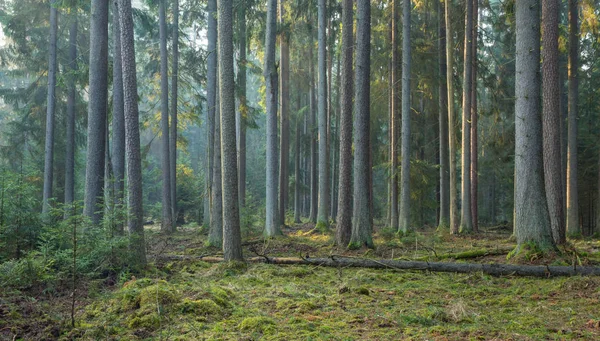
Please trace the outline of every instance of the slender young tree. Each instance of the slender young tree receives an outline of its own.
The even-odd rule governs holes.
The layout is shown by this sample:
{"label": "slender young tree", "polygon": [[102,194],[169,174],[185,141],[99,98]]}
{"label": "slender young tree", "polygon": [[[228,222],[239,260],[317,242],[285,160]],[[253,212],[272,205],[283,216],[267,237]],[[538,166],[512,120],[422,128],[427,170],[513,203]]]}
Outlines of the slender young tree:
{"label": "slender young tree", "polygon": [[540,111],[540,78],[539,74],[540,54],[540,15],[539,0],[520,0],[515,3],[516,9],[516,48],[515,121],[516,143],[515,156],[515,228],[514,232],[518,243],[517,250],[527,242],[542,250],[547,250],[554,247],[550,226],[547,203],[544,189],[542,139],[542,125]]}
{"label": "slender young tree", "polygon": [[542,76],[543,98],[543,134],[544,174],[546,195],[553,239],[556,244],[565,244],[564,205],[561,164],[561,127],[559,69],[558,65],[559,49],[558,44],[559,0],[542,0]]}
{"label": "slender young tree", "polygon": [[456,159],[456,121],[454,109],[454,85],[453,87],[454,77],[453,70],[454,58],[453,54],[454,48],[452,37],[453,37],[451,14],[451,1],[445,1],[446,44],[447,75],[448,105],[449,148],[450,190],[449,189],[450,217],[450,232],[454,234],[458,233],[458,216],[457,193],[457,181],[456,176],[457,172]]}
{"label": "slender young tree", "polygon": [[404,0],[403,5],[403,34],[402,79],[402,120],[401,175],[401,190],[399,220],[399,231],[406,233],[412,229],[410,225],[410,131],[410,104],[411,106],[410,89],[411,57],[410,32],[411,0]]}
{"label": "slender young tree", "polygon": [[309,91],[310,101],[310,138],[311,151],[310,162],[311,166],[310,173],[310,220],[313,224],[317,222],[318,200],[318,161],[319,157],[317,141],[317,107],[315,91],[315,83],[314,56],[314,47],[312,26],[309,26],[309,69],[310,87]]}
{"label": "slender young tree", "polygon": [[438,11],[439,33],[438,45],[439,73],[439,129],[440,147],[439,151],[440,155],[440,206],[439,229],[444,230],[449,227],[450,211],[450,197],[449,193],[450,189],[449,155],[448,122],[448,103],[447,80],[447,68],[445,56],[446,40],[446,25],[444,20],[444,16],[440,1],[437,1]]}
{"label": "slender young tree", "polygon": [[[295,157],[294,164],[294,175],[295,179],[294,184],[294,223],[298,224],[302,223],[300,218],[301,214],[300,195],[300,175],[301,145],[300,147],[301,139],[301,133],[299,121],[302,119],[298,116],[295,123],[295,151],[294,153]],[[300,92],[298,92],[298,106],[300,106]]]}
{"label": "slender young tree", "polygon": [[354,188],[352,228],[349,247],[356,248],[364,246],[373,247],[372,234],[370,196],[369,197],[370,175],[369,149],[370,129],[369,123],[370,117],[370,53],[371,9],[369,0],[358,0],[357,9],[357,34],[356,57],[356,111],[354,123],[354,145],[355,149],[354,162]]}
{"label": "slender young tree", "polygon": [[87,153],[84,213],[95,226],[99,225],[102,218],[102,204],[105,167],[105,141],[107,114],[108,80],[108,22],[109,2],[105,0],[92,0],[91,4],[89,80],[89,87],[87,145]]}
{"label": "slender young tree", "polygon": [[205,227],[210,226],[212,211],[212,189],[213,185],[212,180],[214,164],[215,117],[216,103],[217,56],[217,0],[208,0],[208,19],[207,38],[208,42],[207,49],[208,53],[207,64],[207,139],[207,147],[208,167],[206,177],[206,192],[205,197],[208,198],[208,205],[205,205],[204,223]]}
{"label": "slender young tree", "polygon": [[172,13],[173,17],[172,40],[172,68],[171,75],[172,79],[171,86],[171,109],[170,136],[169,134],[170,140],[169,144],[170,150],[170,178],[171,200],[171,210],[173,225],[175,228],[177,221],[177,149],[178,127],[178,97],[179,45],[179,0],[172,0]]}
{"label": "slender young tree", "polygon": [[[112,170],[114,178],[114,201],[116,212],[120,212],[124,205],[125,190],[124,192],[125,180],[125,127],[124,106],[123,77],[121,47],[121,32],[118,13],[118,2],[114,0],[113,13],[113,40],[114,44],[113,61],[113,103],[112,133],[113,137],[112,150]],[[115,230],[118,234],[123,232],[123,224],[119,222],[115,226]],[[119,220],[123,217],[119,214]]]}
{"label": "slender young tree", "polygon": [[[214,123],[214,133],[213,158],[214,156],[213,165],[212,181],[213,185],[211,193],[211,200],[212,202],[210,218],[210,225],[207,245],[221,248],[223,244],[223,205],[222,182],[222,167],[221,139],[220,100],[219,96],[215,100]],[[219,93],[219,81],[217,78],[216,89],[216,93]]]}
{"label": "slender young tree", "polygon": [[569,46],[568,77],[569,81],[568,92],[568,141],[567,190],[566,197],[567,205],[566,230],[569,235],[577,235],[581,234],[581,229],[579,221],[578,198],[578,189],[577,160],[578,156],[577,145],[577,113],[579,85],[578,73],[579,63],[579,27],[578,18],[579,12],[577,0],[569,0]]}
{"label": "slender young tree", "polygon": [[327,146],[328,138],[327,133],[328,129],[327,106],[327,79],[326,68],[327,64],[326,55],[326,0],[319,0],[318,3],[318,104],[318,110],[319,160],[319,191],[318,200],[317,227],[321,229],[328,229],[329,225],[328,212],[329,214],[329,185],[328,150]]}
{"label": "slender young tree", "polygon": [[161,84],[161,130],[162,134],[161,143],[161,167],[163,175],[162,182],[162,211],[161,232],[170,233],[174,232],[173,223],[171,196],[171,177],[169,137],[169,130],[168,83],[168,66],[167,43],[166,8],[166,0],[159,0],[159,24],[160,46],[160,62]]}
{"label": "slender young tree", "polygon": [[[73,8],[73,16],[69,32],[69,68],[70,74],[67,78],[68,85],[67,106],[66,150],[65,161],[65,204],[67,207],[72,204],[74,200],[75,184],[75,117],[76,95],[75,74],[77,70],[77,44],[78,28],[77,11]],[[69,216],[68,209],[65,213],[65,217]]]}
{"label": "slender young tree", "polygon": [[267,124],[266,183],[266,216],[265,235],[271,237],[281,233],[277,216],[278,205],[277,204],[277,187],[278,172],[277,167],[278,163],[277,150],[277,74],[275,59],[275,45],[277,0],[269,0],[267,10],[267,25],[265,43],[265,60],[264,73],[266,88]]}
{"label": "slender young tree", "polygon": [[242,4],[238,6],[238,26],[239,30],[238,34],[239,50],[238,72],[237,87],[239,90],[239,114],[240,122],[238,163],[239,171],[239,192],[240,208],[245,207],[246,187],[246,133],[248,116],[247,93],[247,54],[246,5]]}
{"label": "slender young tree", "polygon": [[460,233],[469,233],[473,230],[471,206],[471,183],[470,179],[471,157],[471,139],[470,135],[471,131],[470,125],[471,119],[471,103],[472,73],[472,43],[473,17],[473,4],[472,0],[466,0],[465,27],[464,52],[463,80],[462,123],[462,149],[461,168],[462,172],[461,177],[461,221],[459,229]]}
{"label": "slender young tree", "polygon": [[[288,198],[289,176],[289,172],[288,168],[289,162],[289,137],[290,133],[289,116],[289,66],[290,62],[289,57],[289,33],[284,28],[280,34],[280,88],[279,92],[280,100],[280,115],[281,121],[280,140],[279,185],[279,225],[285,225],[285,216]],[[279,22],[281,27],[284,27],[285,9],[285,0],[279,0]]]}
{"label": "slender young tree", "polygon": [[221,167],[223,172],[222,184],[223,196],[223,210],[227,213],[223,215],[223,244],[224,260],[229,261],[243,261],[241,242],[240,219],[239,213],[236,135],[235,120],[236,122],[234,73],[233,62],[233,0],[219,0],[218,6],[219,23],[218,21],[219,41],[219,78],[221,142],[222,163]]}
{"label": "slender young tree", "polygon": [[470,154],[471,158],[470,175],[471,191],[470,195],[471,209],[473,231],[478,233],[478,147],[478,112],[477,89],[477,72],[478,62],[477,57],[478,25],[478,0],[472,0],[473,4],[473,10],[472,19],[473,23],[472,28],[472,63],[471,86],[471,109],[471,129]]}
{"label": "slender young tree", "polygon": [[340,151],[338,211],[336,233],[336,244],[340,246],[347,246],[350,240],[352,228],[352,139],[353,76],[352,74],[353,56],[353,0],[344,0],[342,12],[342,75],[340,122]]}
{"label": "slender young tree", "polygon": [[133,259],[137,261],[140,266],[144,266],[146,262],[145,246],[143,222],[142,170],[139,125],[138,99],[134,39],[134,29],[131,4],[131,0],[118,0],[119,16],[121,32],[121,50],[123,77],[124,108],[126,145],[128,201],[128,230],[130,241],[130,248],[134,255]]}
{"label": "slender young tree", "polygon": [[45,216],[50,213],[50,205],[49,201],[52,197],[53,169],[54,145],[54,137],[55,109],[56,101],[55,97],[56,89],[57,57],[57,42],[58,14],[56,4],[56,0],[50,0],[50,23],[49,40],[50,44],[49,49],[48,76],[47,106],[46,121],[45,152],[44,175],[43,198],[42,212]]}
{"label": "slender young tree", "polygon": [[398,28],[399,18],[399,0],[393,0],[392,8],[393,16],[392,14],[391,37],[392,42],[391,77],[391,96],[390,100],[391,130],[391,175],[390,192],[391,196],[390,201],[390,210],[391,228],[395,230],[399,229],[398,204],[398,183],[399,179],[398,174],[398,148],[400,144],[398,140],[400,136],[400,120],[398,106],[399,102],[398,100],[400,88],[399,71],[398,73],[399,65],[398,36],[399,32]]}

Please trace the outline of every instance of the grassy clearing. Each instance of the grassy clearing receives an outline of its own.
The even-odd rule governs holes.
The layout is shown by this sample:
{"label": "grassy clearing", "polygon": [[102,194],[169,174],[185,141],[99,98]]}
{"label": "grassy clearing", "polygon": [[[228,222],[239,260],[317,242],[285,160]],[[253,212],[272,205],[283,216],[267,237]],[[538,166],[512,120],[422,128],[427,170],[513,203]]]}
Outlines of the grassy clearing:
{"label": "grassy clearing", "polygon": [[[112,285],[87,283],[85,293],[88,297],[79,304],[76,329],[66,328],[66,310],[61,313],[61,305],[53,306],[40,299],[34,306],[38,314],[44,306],[48,311],[32,317],[24,313],[22,304],[0,305],[0,339],[11,339],[24,325],[31,318],[55,321],[55,329],[39,329],[39,339],[128,340],[367,340],[430,339],[436,340],[543,339],[600,339],[600,278],[565,278],[547,279],[490,277],[480,274],[460,275],[456,274],[346,268],[338,269],[307,266],[281,266],[262,264],[241,265],[211,264],[199,261],[162,262],[160,256],[167,254],[218,254],[218,250],[204,248],[205,237],[195,229],[185,229],[169,240],[154,233],[150,238],[151,259],[157,260],[142,279],[123,273]],[[436,235],[431,231],[398,239],[383,232],[378,234],[376,250],[347,251],[334,248],[329,235],[314,232],[310,227],[295,227],[287,232],[288,236],[266,241],[256,239],[246,243],[245,255],[256,253],[278,256],[309,255],[313,257],[340,254],[363,257],[410,259],[428,257],[432,260],[454,261],[442,255],[460,254],[473,249],[496,250],[513,246],[507,234],[486,234],[463,237]],[[543,257],[532,252],[510,262],[569,264],[597,264],[600,242],[579,239],[561,256]],[[495,254],[456,261],[506,262],[506,256]]]}

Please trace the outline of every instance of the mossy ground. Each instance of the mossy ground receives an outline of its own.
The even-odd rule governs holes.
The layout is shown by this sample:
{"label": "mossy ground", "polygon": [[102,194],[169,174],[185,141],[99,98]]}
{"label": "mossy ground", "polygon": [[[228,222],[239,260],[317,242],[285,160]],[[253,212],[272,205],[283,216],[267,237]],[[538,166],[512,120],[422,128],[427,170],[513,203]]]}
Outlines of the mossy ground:
{"label": "mossy ground", "polygon": [[[196,229],[183,229],[169,238],[150,232],[149,240],[151,265],[144,276],[121,275],[111,287],[105,279],[98,285],[83,283],[77,308],[76,329],[68,328],[68,295],[49,297],[42,294],[32,301],[31,293],[0,291],[0,340],[26,339],[141,340],[395,340],[401,339],[432,340],[479,340],[600,339],[600,278],[558,278],[544,279],[488,276],[480,274],[457,274],[347,268],[339,269],[310,266],[283,266],[263,264],[236,265],[214,264],[194,260],[164,261],[163,255],[199,255],[218,254],[218,250],[204,247],[205,236]],[[269,240],[248,239],[243,253],[249,257],[255,253],[273,256],[325,256],[336,254],[361,257],[457,261],[444,256],[450,254],[464,254],[471,250],[497,250],[515,247],[508,234],[490,232],[464,236],[453,236],[429,230],[401,237],[383,230],[375,237],[376,249],[348,251],[334,248],[331,235],[319,233],[309,225],[289,227],[284,236]],[[463,260],[471,262],[511,262],[545,264],[583,264],[596,265],[600,263],[600,243],[596,240],[576,240],[561,254],[548,257],[531,252],[508,260],[503,253]],[[40,324],[35,334],[26,326]]]}

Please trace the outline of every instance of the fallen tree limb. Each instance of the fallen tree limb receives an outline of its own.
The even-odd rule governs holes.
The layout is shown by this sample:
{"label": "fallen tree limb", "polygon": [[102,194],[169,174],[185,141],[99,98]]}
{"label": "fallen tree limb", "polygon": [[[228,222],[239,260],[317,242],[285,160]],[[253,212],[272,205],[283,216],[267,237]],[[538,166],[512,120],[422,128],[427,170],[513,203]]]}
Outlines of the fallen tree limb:
{"label": "fallen tree limb", "polygon": [[503,248],[501,249],[484,249],[467,251],[455,253],[442,254],[438,255],[430,256],[425,256],[419,257],[414,260],[426,261],[432,258],[440,260],[445,259],[466,259],[482,257],[487,256],[504,255],[509,253],[514,248]]}
{"label": "fallen tree limb", "polygon": [[[579,275],[586,276],[600,276],[600,267],[580,266],[556,266],[534,265],[494,264],[460,263],[390,260],[378,260],[335,256],[328,258],[307,258],[285,257],[262,257],[246,258],[248,263],[266,263],[284,265],[310,265],[332,267],[352,267],[382,269],[409,270],[419,270],[437,272],[468,273],[479,272],[495,276],[515,276],[548,277],[573,276]],[[160,258],[171,260],[200,260],[211,263],[219,263],[224,261],[222,257],[202,256],[170,256]]]}

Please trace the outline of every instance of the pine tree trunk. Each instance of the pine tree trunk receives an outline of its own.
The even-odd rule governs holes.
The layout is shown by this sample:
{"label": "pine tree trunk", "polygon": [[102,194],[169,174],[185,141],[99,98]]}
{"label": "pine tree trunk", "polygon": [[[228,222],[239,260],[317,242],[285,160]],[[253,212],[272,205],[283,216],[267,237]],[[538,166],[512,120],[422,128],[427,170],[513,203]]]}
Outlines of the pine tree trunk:
{"label": "pine tree trunk", "polygon": [[470,173],[471,191],[470,195],[471,209],[473,232],[478,232],[478,125],[478,113],[477,90],[477,71],[478,63],[477,56],[478,20],[478,0],[473,0],[473,14],[472,37],[472,64],[471,87],[471,136],[470,146],[471,166]]}
{"label": "pine tree trunk", "polygon": [[370,111],[370,51],[371,11],[369,0],[358,0],[357,11],[357,33],[356,56],[356,92],[355,96],[356,104],[356,113],[354,123],[354,146],[355,150],[354,165],[354,180],[353,211],[351,237],[348,247],[359,248],[363,246],[373,247],[371,218],[370,193],[369,189],[370,181],[370,164],[369,160],[370,150],[370,133],[369,129]]}
{"label": "pine tree trunk", "polygon": [[276,22],[277,0],[269,0],[267,11],[267,24],[265,44],[265,62],[264,73],[266,88],[267,120],[267,130],[266,191],[266,218],[265,235],[271,237],[280,234],[280,229],[278,216],[278,208],[277,189],[278,179],[277,130],[277,88],[278,78],[275,59],[276,37]]}
{"label": "pine tree trunk", "polygon": [[[301,150],[300,146],[301,136],[300,124],[299,126],[300,117],[297,117],[295,124],[295,151],[294,174],[295,179],[294,184],[294,223],[298,224],[302,223],[300,218],[301,214],[300,195],[300,161],[301,159],[300,154]],[[300,106],[300,92],[298,92],[298,106]]]}
{"label": "pine tree trunk", "polygon": [[[65,205],[68,209],[74,200],[75,182],[75,119],[76,95],[77,95],[74,75],[77,69],[77,47],[78,25],[77,15],[73,13],[73,20],[70,27],[69,34],[69,67],[71,74],[68,78],[67,113],[66,143],[65,168]],[[65,218],[71,214],[65,211]]]}
{"label": "pine tree trunk", "polygon": [[560,104],[559,70],[558,61],[559,52],[558,47],[558,38],[559,4],[558,0],[542,0],[542,56],[543,106],[543,144],[545,189],[553,239],[556,244],[564,244],[566,241],[565,237],[563,188],[562,187],[560,123],[561,119]]}
{"label": "pine tree trunk", "polygon": [[239,196],[240,206],[243,210],[245,206],[246,188],[246,133],[248,116],[247,97],[247,77],[246,73],[247,67],[247,47],[246,43],[247,39],[246,26],[246,4],[239,4],[238,21],[239,32],[238,36],[239,42],[239,52],[238,75],[237,86],[239,90],[239,107],[240,119],[239,148],[238,160],[239,184]]}
{"label": "pine tree trunk", "polygon": [[453,40],[453,33],[451,23],[451,1],[445,1],[446,44],[447,73],[448,107],[449,144],[449,153],[450,179],[449,184],[450,188],[449,192],[450,214],[450,231],[453,235],[458,233],[457,181],[456,174],[457,174],[456,155],[456,121],[454,109],[453,62],[453,53],[454,49]]}
{"label": "pine tree trunk", "polygon": [[160,58],[161,90],[161,130],[162,134],[161,139],[161,156],[162,182],[162,212],[161,231],[165,233],[170,233],[174,232],[173,223],[171,196],[171,177],[169,135],[168,78],[167,34],[166,19],[166,0],[159,0],[159,22],[160,44]]}
{"label": "pine tree trunk", "polygon": [[577,185],[578,180],[577,169],[577,121],[578,91],[579,45],[578,0],[569,0],[569,74],[568,103],[568,140],[567,191],[566,195],[567,207],[566,228],[568,235],[581,235],[581,230],[579,216],[578,190]]}
{"label": "pine tree trunk", "polygon": [[309,40],[310,44],[309,53],[309,68],[310,88],[309,92],[310,100],[310,110],[311,114],[310,121],[310,136],[311,152],[310,161],[311,165],[310,174],[311,187],[310,198],[310,220],[313,224],[317,222],[318,201],[318,162],[317,133],[317,120],[316,116],[317,114],[315,88],[314,52],[312,48],[313,44],[313,38],[312,29],[309,29]]}
{"label": "pine tree trunk", "polygon": [[450,192],[449,151],[448,128],[448,112],[447,67],[445,56],[446,42],[446,25],[444,19],[443,11],[441,7],[441,3],[437,0],[438,8],[439,34],[438,46],[439,60],[439,129],[440,147],[439,151],[440,157],[440,204],[439,229],[444,230],[448,229],[450,221]]}
{"label": "pine tree trunk", "polygon": [[318,4],[318,99],[318,159],[319,171],[318,175],[319,181],[317,224],[318,228],[324,230],[328,229],[329,221],[328,217],[329,211],[328,205],[329,203],[329,185],[328,152],[327,143],[328,139],[327,132],[328,121],[327,114],[327,80],[326,67],[327,63],[326,56],[326,0],[319,0]]}
{"label": "pine tree trunk", "polygon": [[400,114],[398,105],[399,103],[398,98],[400,95],[399,63],[398,38],[399,31],[398,27],[399,19],[399,0],[393,0],[392,30],[392,42],[391,77],[392,81],[391,92],[391,110],[391,153],[390,157],[391,161],[390,208],[390,227],[394,230],[398,230],[399,227],[398,184],[399,179],[398,174],[398,162],[399,154],[398,149],[400,146],[399,140],[400,136]]}
{"label": "pine tree trunk", "polygon": [[86,181],[85,188],[84,215],[90,219],[93,225],[97,226],[101,223],[103,209],[102,200],[103,196],[105,148],[105,136],[107,109],[108,83],[108,1],[102,0],[91,0],[90,48],[89,53],[90,58],[89,67],[89,87],[87,145]]}
{"label": "pine tree trunk", "polygon": [[179,0],[172,0],[172,13],[173,17],[172,46],[173,53],[172,60],[172,67],[171,102],[171,109],[170,136],[170,141],[169,145],[170,149],[170,176],[171,198],[171,211],[173,224],[173,228],[176,228],[178,214],[177,209],[177,149],[178,127],[178,86],[179,54]]}
{"label": "pine tree trunk", "polygon": [[[223,206],[222,183],[222,168],[221,141],[220,96],[217,96],[215,101],[214,124],[213,166],[211,200],[212,204],[210,218],[211,216],[207,245],[215,247],[222,248],[223,244]],[[218,95],[220,87],[219,80],[217,79],[215,91]]]}
{"label": "pine tree trunk", "polygon": [[544,188],[542,150],[542,126],[539,103],[540,87],[539,65],[540,61],[540,27],[539,2],[535,0],[521,0],[516,3],[516,79],[515,92],[516,96],[515,111],[515,130],[516,134],[515,165],[515,203],[515,234],[519,248],[526,244],[532,244],[540,250],[546,250],[554,247],[550,226],[547,203]]}
{"label": "pine tree trunk", "polygon": [[113,41],[114,45],[113,66],[113,101],[112,136],[113,134],[112,170],[114,178],[114,207],[117,213],[117,224],[115,224],[115,232],[122,234],[123,232],[124,220],[125,216],[120,213],[125,206],[124,200],[125,196],[124,185],[125,187],[125,127],[124,106],[123,77],[121,47],[121,32],[118,13],[118,6],[117,1],[114,1],[113,22]]}
{"label": "pine tree trunk", "polygon": [[471,117],[471,99],[472,77],[472,40],[473,20],[473,4],[471,0],[467,0],[465,19],[464,59],[463,73],[462,132],[461,185],[461,221],[459,229],[460,233],[469,233],[473,230],[471,206],[471,183],[470,178],[471,174],[470,170],[471,166],[471,139],[470,135],[471,131],[470,125]]}
{"label": "pine tree trunk", "polygon": [[128,213],[128,229],[130,242],[129,247],[133,254],[132,259],[142,266],[146,265],[146,259],[143,220],[142,170],[139,125],[138,97],[137,88],[133,22],[131,4],[131,0],[118,0],[118,4],[121,35],[121,49],[123,76],[126,157],[127,161]]}
{"label": "pine tree trunk", "polygon": [[[285,218],[288,198],[289,176],[288,166],[289,164],[289,137],[290,133],[289,116],[290,107],[289,100],[289,32],[283,31],[280,34],[280,88],[279,92],[281,109],[280,114],[281,121],[280,140],[279,187],[279,225],[285,225]],[[284,4],[286,0],[279,0],[279,22],[282,27],[284,26],[285,8]]]}
{"label": "pine tree trunk", "polygon": [[240,219],[239,213],[237,160],[235,118],[235,92],[233,60],[233,0],[219,0],[219,63],[220,114],[222,166],[223,177],[222,181],[223,197],[223,209],[227,214],[223,214],[223,244],[224,260],[229,261],[243,261],[241,242]]}
{"label": "pine tree trunk", "polygon": [[401,190],[398,229],[404,233],[408,232],[413,229],[410,224],[410,129],[410,109],[411,103],[410,90],[411,57],[410,34],[411,0],[405,0],[403,3],[403,39],[402,72],[402,116],[401,159]]}
{"label": "pine tree trunk", "polygon": [[354,45],[353,32],[353,0],[343,0],[342,21],[342,56],[341,67],[342,67],[340,121],[340,149],[338,197],[338,208],[336,232],[336,244],[339,246],[347,246],[350,240],[352,229],[352,143],[353,117],[353,49]]}
{"label": "pine tree trunk", "polygon": [[215,116],[216,106],[216,90],[217,68],[217,0],[208,0],[208,23],[207,36],[208,44],[207,48],[208,52],[207,65],[207,132],[207,147],[208,169],[206,183],[207,187],[205,196],[208,200],[207,210],[205,210],[204,221],[204,225],[210,229],[210,224],[213,204],[212,199],[212,192],[213,184],[212,180],[214,165]]}
{"label": "pine tree trunk", "polygon": [[58,15],[56,5],[56,0],[50,0],[50,40],[48,70],[48,83],[47,102],[46,125],[45,148],[44,178],[43,195],[43,215],[46,220],[50,212],[50,201],[52,197],[53,171],[54,144],[55,116],[55,109],[56,101],[55,97],[56,87],[57,59],[57,41]]}

